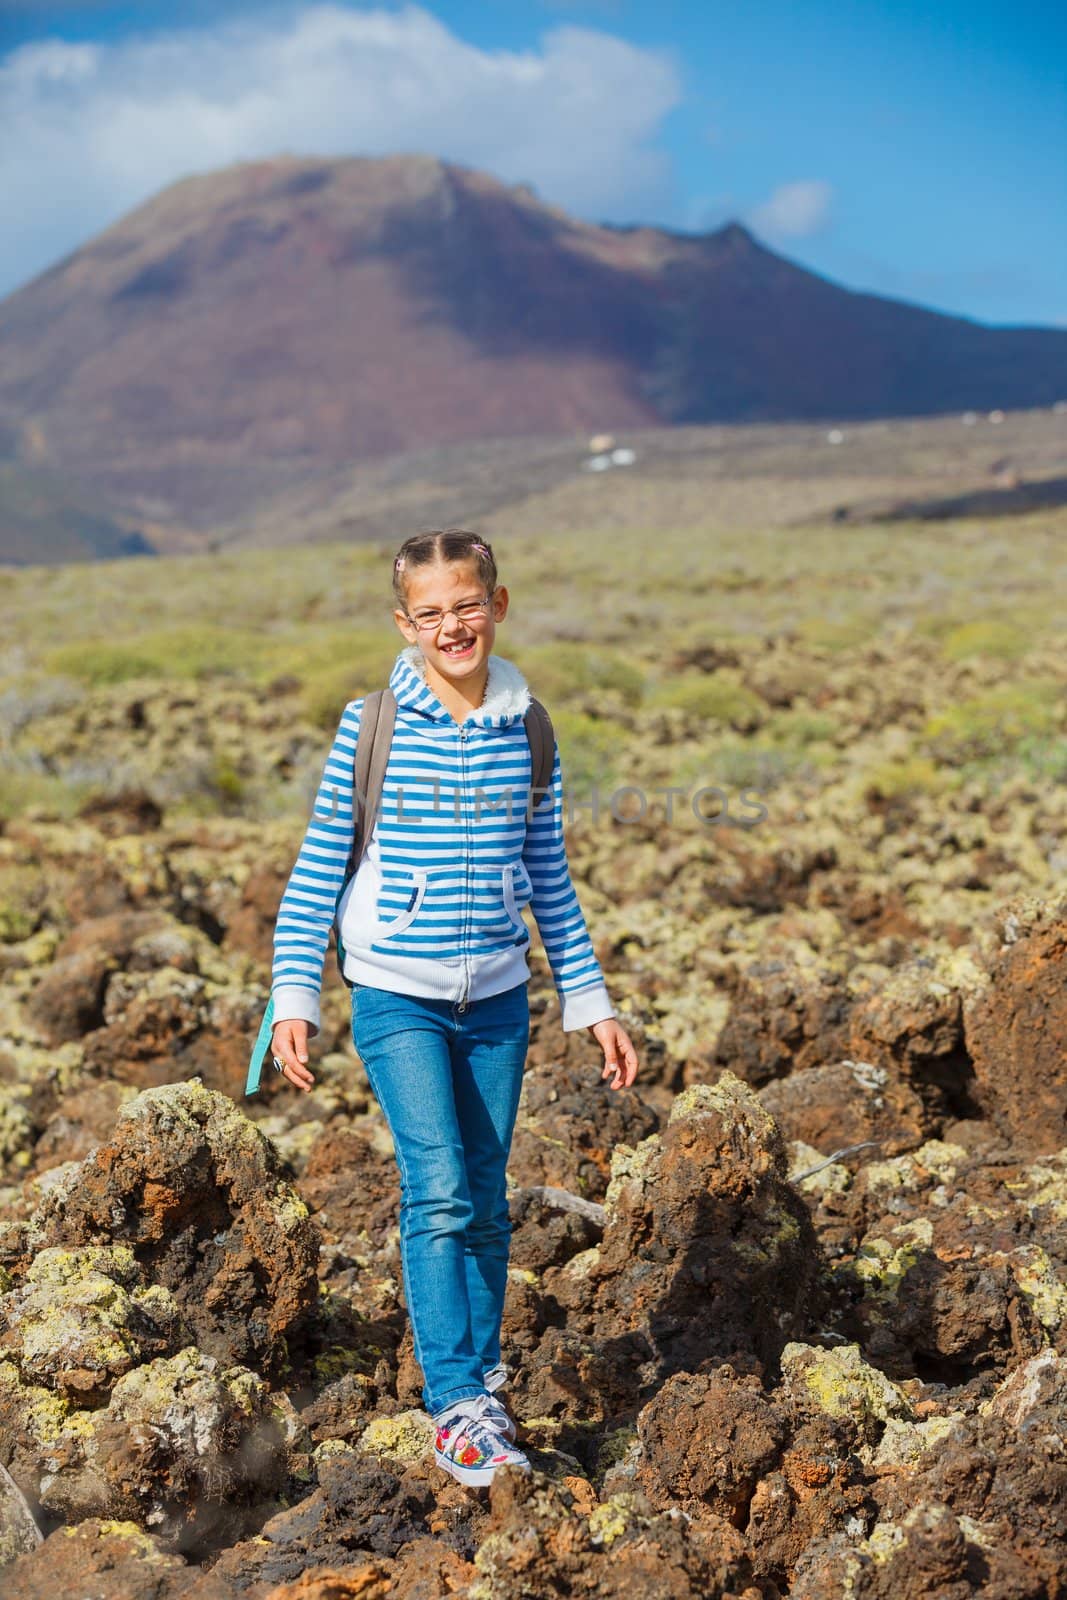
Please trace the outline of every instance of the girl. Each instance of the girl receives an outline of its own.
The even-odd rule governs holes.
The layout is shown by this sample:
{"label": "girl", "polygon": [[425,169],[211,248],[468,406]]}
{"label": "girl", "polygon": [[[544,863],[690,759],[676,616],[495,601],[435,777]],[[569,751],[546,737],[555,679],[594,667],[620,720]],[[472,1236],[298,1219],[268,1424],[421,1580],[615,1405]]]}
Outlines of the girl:
{"label": "girl", "polygon": [[516,665],[491,652],[509,602],[488,543],[455,528],[409,537],[393,562],[394,619],[405,641],[389,679],[398,706],[378,815],[355,877],[343,884],[353,833],[353,768],[363,700],[345,708],[301,849],[278,910],[272,989],[275,1008],[271,1044],[275,1066],[294,1086],[310,1091],[307,1039],[318,1030],[322,966],[335,914],[351,993],[353,1040],[392,1135],[401,1184],[400,1239],[403,1282],[426,1409],[436,1424],[435,1460],[463,1484],[488,1484],[499,1466],[530,1466],[514,1443],[516,1426],[495,1393],[507,1381],[499,1344],[511,1236],[505,1176],[529,1039],[527,931],[520,912],[529,903],[542,937],[568,1032],[588,1028],[602,1049],[612,1090],[632,1085],[638,1066],[634,1045],[617,1022],[570,877],[563,836],[561,759],[555,746],[551,798],[530,809],[531,757],[523,720],[531,693]]}

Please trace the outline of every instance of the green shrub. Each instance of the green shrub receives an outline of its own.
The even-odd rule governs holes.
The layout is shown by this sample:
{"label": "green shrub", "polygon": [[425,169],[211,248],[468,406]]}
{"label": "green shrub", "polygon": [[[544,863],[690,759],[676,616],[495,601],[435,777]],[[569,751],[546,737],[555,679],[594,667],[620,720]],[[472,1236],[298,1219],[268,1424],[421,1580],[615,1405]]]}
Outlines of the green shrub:
{"label": "green shrub", "polygon": [[335,732],[346,703],[363,697],[373,690],[387,686],[394,658],[381,657],[371,665],[366,657],[355,660],[343,659],[304,674],[301,703],[304,716],[314,726],[331,733]]}
{"label": "green shrub", "polygon": [[887,762],[872,769],[866,776],[864,784],[865,795],[890,800],[920,794],[939,795],[954,784],[955,778],[927,757],[916,755],[906,759]]}
{"label": "green shrub", "polygon": [[743,732],[759,727],[766,717],[767,709],[765,702],[753,691],[724,671],[710,674],[685,673],[660,683],[649,696],[650,703],[659,707],[680,709],[699,719],[731,727]]}
{"label": "green shrub", "polygon": [[806,750],[813,745],[832,744],[835,734],[840,730],[840,719],[828,713],[803,710],[780,710],[770,714],[761,728],[761,741],[786,750]]}
{"label": "green shrub", "polygon": [[345,699],[358,698],[372,689],[385,686],[397,655],[404,646],[404,641],[397,631],[388,627],[372,628],[362,627],[338,628],[333,626],[316,630],[303,629],[298,633],[279,634],[272,641],[270,657],[258,675],[263,681],[290,675],[307,684],[332,671],[348,673],[353,687]]}
{"label": "green shrub", "polygon": [[250,676],[271,656],[270,640],[264,633],[194,624],[137,635],[115,641],[93,640],[65,645],[50,653],[45,662],[48,669],[91,686],[115,685],[139,678],[198,680],[216,676]]}
{"label": "green shrub", "polygon": [[[301,699],[302,712],[306,720],[317,728],[332,733],[336,731],[341,715],[349,701],[360,698],[365,691],[356,686],[351,668],[345,666],[334,666],[306,676]],[[374,687],[385,687],[384,683]]]}
{"label": "green shrub", "polygon": [[953,661],[979,656],[1005,660],[1017,660],[1026,654],[1030,641],[1025,631],[1013,623],[992,618],[974,620],[952,628],[941,641],[941,650],[946,659]]}
{"label": "green shrub", "polygon": [[618,724],[608,719],[593,718],[583,713],[563,708],[552,711],[553,726],[559,747],[565,795],[563,815],[567,815],[566,794],[572,794],[576,802],[592,798],[594,783],[603,803],[608,802],[624,765],[623,733]]}
{"label": "green shrub", "polygon": [[1046,738],[1027,738],[1020,741],[1013,755],[1025,774],[1033,780],[1059,784],[1067,783],[1067,738],[1062,737]]}
{"label": "green shrub", "polygon": [[619,652],[597,645],[561,641],[524,649],[513,658],[526,678],[535,697],[543,701],[551,712],[554,705],[565,705],[580,697],[605,691],[614,691],[628,707],[640,705],[644,691],[644,676],[641,670]]}
{"label": "green shrub", "polygon": [[983,761],[1013,753],[1023,740],[1048,738],[1055,730],[1059,713],[1060,687],[1052,681],[1032,680],[1027,683],[1000,686],[965,701],[931,718],[922,731],[920,741],[936,760],[955,763]]}
{"label": "green shrub", "polygon": [[238,769],[230,756],[224,752],[216,752],[210,774],[210,783],[223,802],[235,807],[244,797],[246,785]]}
{"label": "green shrub", "polygon": [[[0,860],[0,943],[18,942],[29,937],[40,927],[45,915],[46,884],[40,868],[35,865]],[[7,774],[0,771],[0,798],[3,794],[3,781]]]}
{"label": "green shrub", "polygon": [[47,816],[65,820],[74,818],[94,790],[91,785],[71,783],[55,775],[0,766],[0,820],[8,821],[23,815],[31,809],[39,809]]}
{"label": "green shrub", "polygon": [[46,664],[52,672],[66,675],[92,687],[113,685],[140,678],[161,678],[167,675],[165,667],[157,656],[131,643],[113,645],[96,642],[63,646],[46,656]]}
{"label": "green shrub", "polygon": [[798,636],[809,645],[836,653],[863,646],[871,641],[878,631],[877,624],[866,618],[859,617],[847,620],[815,616],[808,616],[797,625]]}
{"label": "green shrub", "polygon": [[770,748],[750,742],[738,742],[717,747],[709,762],[706,758],[698,781],[727,789],[731,795],[730,808],[732,813],[737,806],[733,792],[751,788],[763,793],[775,789],[792,777],[811,782],[816,776],[818,763],[800,751]]}

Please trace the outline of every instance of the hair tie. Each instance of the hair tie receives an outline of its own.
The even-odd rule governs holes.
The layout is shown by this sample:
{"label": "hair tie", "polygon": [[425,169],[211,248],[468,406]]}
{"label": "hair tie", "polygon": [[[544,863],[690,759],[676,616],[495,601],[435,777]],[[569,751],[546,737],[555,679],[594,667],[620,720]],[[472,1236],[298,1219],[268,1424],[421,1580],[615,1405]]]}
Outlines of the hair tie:
{"label": "hair tie", "polygon": [[478,541],[474,541],[471,547],[481,551],[488,555],[488,549],[486,545]]}

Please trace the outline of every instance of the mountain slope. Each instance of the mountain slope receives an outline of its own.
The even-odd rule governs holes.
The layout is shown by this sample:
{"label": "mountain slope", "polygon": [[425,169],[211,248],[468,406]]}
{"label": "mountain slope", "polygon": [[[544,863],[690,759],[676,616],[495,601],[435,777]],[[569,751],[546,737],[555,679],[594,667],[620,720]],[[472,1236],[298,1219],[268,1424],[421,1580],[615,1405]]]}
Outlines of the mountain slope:
{"label": "mountain slope", "polygon": [[338,466],[421,446],[488,438],[684,422],[863,417],[1048,404],[1067,391],[1067,331],[996,329],[839,288],[771,253],[735,224],[703,237],[588,225],[479,173],[423,157],[323,161],[289,158],[247,164],[174,184],[0,304],[0,453],[58,469],[128,516],[204,529],[249,513],[280,490]]}

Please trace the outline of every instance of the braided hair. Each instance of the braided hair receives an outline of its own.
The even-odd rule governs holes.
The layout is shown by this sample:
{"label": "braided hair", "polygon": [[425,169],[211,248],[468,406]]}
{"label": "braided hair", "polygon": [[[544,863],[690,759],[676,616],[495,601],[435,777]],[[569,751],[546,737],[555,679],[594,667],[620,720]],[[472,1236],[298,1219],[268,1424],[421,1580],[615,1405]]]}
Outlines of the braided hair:
{"label": "braided hair", "polygon": [[407,581],[415,570],[441,563],[469,562],[474,565],[488,595],[497,587],[497,567],[490,545],[472,532],[457,527],[443,530],[429,530],[413,535],[406,539],[394,559],[392,575],[393,592],[398,607],[407,610]]}

